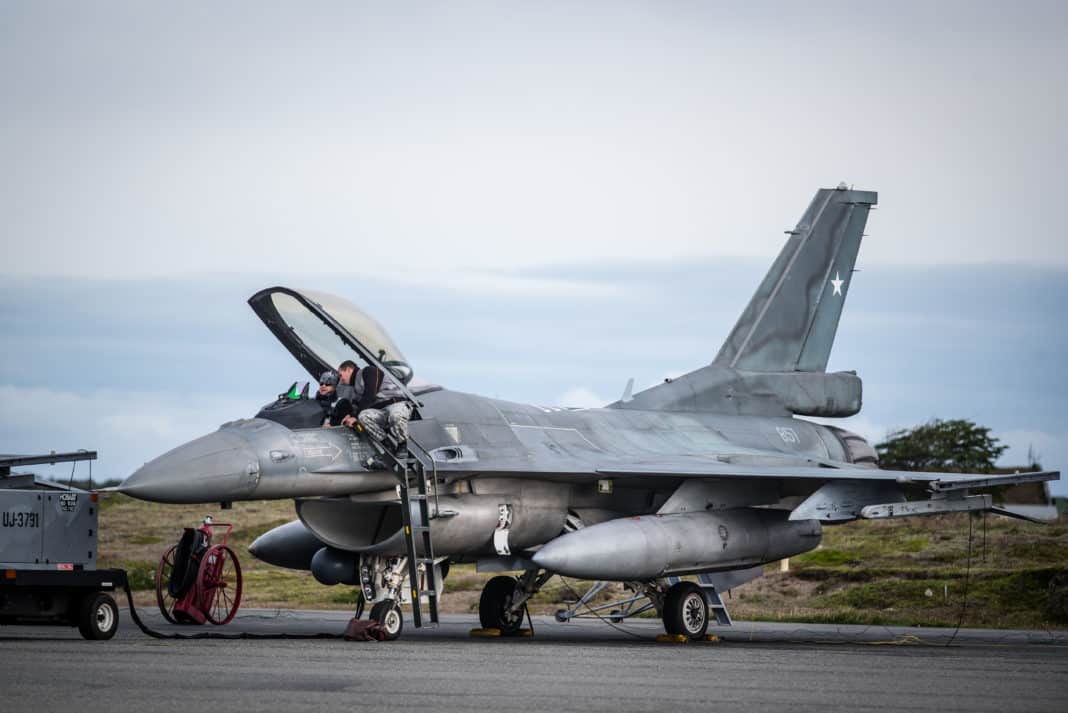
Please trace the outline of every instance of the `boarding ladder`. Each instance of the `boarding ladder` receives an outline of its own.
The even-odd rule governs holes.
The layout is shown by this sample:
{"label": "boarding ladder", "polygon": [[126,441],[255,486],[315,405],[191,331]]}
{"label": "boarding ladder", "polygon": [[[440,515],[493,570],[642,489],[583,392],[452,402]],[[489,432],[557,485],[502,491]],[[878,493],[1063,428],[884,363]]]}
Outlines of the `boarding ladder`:
{"label": "boarding ladder", "polygon": [[[391,466],[398,479],[397,489],[400,499],[408,569],[408,581],[412,602],[413,624],[418,628],[424,626],[421,598],[424,594],[427,599],[429,625],[438,626],[438,600],[440,583],[435,576],[435,559],[431,534],[430,521],[439,514],[436,481],[436,467],[432,456],[409,436],[406,448],[398,450],[391,448],[392,444],[382,443],[373,438],[364,430],[365,435],[381,458]],[[432,468],[431,478],[429,484],[425,466],[419,458],[412,454],[413,447],[423,452]],[[426,587],[420,587],[420,565],[426,576]],[[416,503],[417,521],[412,518],[412,502]],[[434,510],[431,516],[430,500],[432,496],[434,500]]]}

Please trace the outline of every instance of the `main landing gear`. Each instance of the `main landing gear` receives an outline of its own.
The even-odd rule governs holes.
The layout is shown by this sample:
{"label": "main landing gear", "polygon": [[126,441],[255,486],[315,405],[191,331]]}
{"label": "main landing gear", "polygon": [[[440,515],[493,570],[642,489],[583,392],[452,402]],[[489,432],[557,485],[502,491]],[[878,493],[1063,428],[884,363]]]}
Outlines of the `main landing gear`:
{"label": "main landing gear", "polygon": [[666,592],[661,613],[667,634],[682,635],[692,640],[703,639],[707,631],[709,610],[707,601],[701,588],[692,582],[682,581],[671,586]]}
{"label": "main landing gear", "polygon": [[513,636],[519,634],[527,608],[527,603],[553,575],[549,571],[539,574],[537,570],[528,570],[518,579],[508,576],[496,576],[489,580],[484,587],[480,598],[479,607],[480,623],[484,629],[498,629],[502,636]]}
{"label": "main landing gear", "polygon": [[625,583],[626,588],[633,591],[634,595],[624,599],[596,605],[592,600],[607,587],[608,582],[595,582],[578,601],[569,602],[570,609],[556,611],[556,621],[565,622],[578,618],[607,620],[612,623],[618,623],[654,609],[661,618],[666,632],[670,635],[680,635],[692,640],[699,640],[705,637],[710,620],[710,612],[714,613],[717,623],[724,626],[731,626],[731,621],[724,604],[714,585],[704,579],[702,574],[701,584],[681,580],[675,577],[641,582],[634,581]]}

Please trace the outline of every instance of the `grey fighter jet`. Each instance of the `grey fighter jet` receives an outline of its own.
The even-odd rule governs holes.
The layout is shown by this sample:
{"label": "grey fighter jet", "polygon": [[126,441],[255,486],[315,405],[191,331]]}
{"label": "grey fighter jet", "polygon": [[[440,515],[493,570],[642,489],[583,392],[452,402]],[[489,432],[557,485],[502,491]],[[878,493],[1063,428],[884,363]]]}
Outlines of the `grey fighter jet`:
{"label": "grey fighter jet", "polygon": [[861,379],[853,372],[825,372],[874,194],[844,187],[819,190],[712,363],[598,409],[545,408],[457,392],[414,380],[412,367],[381,326],[346,300],[318,292],[275,287],[262,290],[248,300],[256,314],[313,378],[347,359],[383,370],[397,396],[414,406],[406,452],[351,428],[321,428],[324,414],[318,402],[293,388],[252,418],[233,421],[148,463],[129,477],[119,489],[138,498],[170,504],[293,498],[298,518],[259,537],[249,550],[267,563],[310,571],[322,584],[357,584],[392,638],[404,624],[399,604],[413,598],[413,622],[422,623],[420,599],[427,602],[435,621],[437,597],[449,563],[477,562],[480,570],[522,573],[490,579],[481,596],[482,626],[517,632],[528,599],[554,574],[592,580],[624,582],[657,609],[669,634],[703,637],[710,613],[704,592],[682,574],[759,572],[759,566],[811,550],[821,541],[821,525],[858,519],[994,509],[990,496],[972,491],[1013,482],[1057,479],[1054,472],[1008,476],[885,471],[878,468],[874,448],[856,434],[798,417],[850,417],[861,410]]}

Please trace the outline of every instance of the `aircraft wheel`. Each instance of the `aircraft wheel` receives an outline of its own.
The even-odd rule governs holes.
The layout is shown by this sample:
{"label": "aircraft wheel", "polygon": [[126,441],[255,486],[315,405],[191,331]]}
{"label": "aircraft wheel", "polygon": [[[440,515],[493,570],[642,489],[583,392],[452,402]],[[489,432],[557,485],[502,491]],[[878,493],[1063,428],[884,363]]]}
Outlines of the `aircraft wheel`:
{"label": "aircraft wheel", "polygon": [[77,621],[80,633],[87,640],[106,640],[113,637],[118,627],[118,608],[113,598],[107,594],[100,592],[96,592],[85,595],[80,602]]}
{"label": "aircraft wheel", "polygon": [[373,605],[370,612],[369,618],[379,623],[383,628],[386,634],[385,640],[390,641],[397,639],[401,634],[403,627],[403,614],[397,602],[388,598]]}
{"label": "aircraft wheel", "polygon": [[515,578],[503,575],[494,577],[487,582],[480,597],[479,610],[480,621],[483,628],[492,628],[499,629],[503,635],[515,634],[521,626],[523,617],[522,611],[515,613],[509,613],[508,608],[512,601],[518,583]]}
{"label": "aircraft wheel", "polygon": [[704,637],[708,624],[708,605],[703,592],[699,586],[691,582],[685,581],[672,585],[665,597],[663,615],[664,628],[668,634],[683,635],[691,639],[700,639]]}

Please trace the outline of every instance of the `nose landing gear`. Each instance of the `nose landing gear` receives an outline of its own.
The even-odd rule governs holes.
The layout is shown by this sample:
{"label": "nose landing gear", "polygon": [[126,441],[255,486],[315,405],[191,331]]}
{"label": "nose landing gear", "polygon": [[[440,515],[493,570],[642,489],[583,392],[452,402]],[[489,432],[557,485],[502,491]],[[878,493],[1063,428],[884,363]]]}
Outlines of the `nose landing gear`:
{"label": "nose landing gear", "polygon": [[397,639],[403,631],[403,614],[397,602],[391,599],[387,599],[374,604],[371,609],[369,617],[380,625],[385,634],[385,640],[390,641]]}

